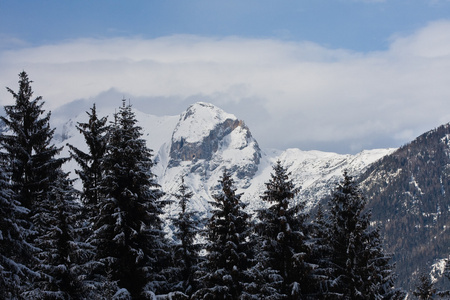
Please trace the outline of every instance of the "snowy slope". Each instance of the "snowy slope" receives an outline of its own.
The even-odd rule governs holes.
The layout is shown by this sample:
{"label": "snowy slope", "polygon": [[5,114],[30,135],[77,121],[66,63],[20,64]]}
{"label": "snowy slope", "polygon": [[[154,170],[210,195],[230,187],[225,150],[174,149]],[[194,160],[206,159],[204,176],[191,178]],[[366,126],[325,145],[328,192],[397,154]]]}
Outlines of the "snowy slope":
{"label": "snowy slope", "polygon": [[[194,194],[191,209],[207,213],[210,207],[208,202],[213,200],[212,196],[218,190],[218,181],[225,168],[231,172],[242,198],[248,204],[248,209],[252,211],[262,205],[260,197],[264,190],[275,162],[279,160],[287,167],[296,186],[301,188],[297,201],[306,201],[308,209],[313,207],[323,196],[329,193],[341,176],[344,169],[348,169],[351,174],[358,175],[371,163],[392,152],[394,149],[383,149],[364,151],[355,155],[345,155],[316,151],[302,151],[298,149],[276,150],[262,150],[243,121],[211,104],[199,102],[192,105],[178,116],[167,116],[161,117],[145,114],[135,110],[138,123],[142,128],[148,147],[154,150],[154,159],[157,164],[153,170],[168,199],[173,199],[172,194],[177,192],[182,176]],[[87,122],[88,114],[82,114],[68,121],[60,132],[60,145],[69,143],[86,150],[83,138],[75,128],[76,122]],[[114,109],[99,109],[98,116],[109,115],[109,121],[113,119]],[[175,214],[179,210],[175,203],[165,209],[168,216]],[[64,167],[69,171],[77,167],[74,162],[70,162]],[[68,155],[66,147],[62,155]]]}
{"label": "snowy slope", "polygon": [[225,112],[211,104],[205,103],[198,103],[191,106],[184,112],[180,116],[178,124],[173,132],[172,139],[174,141],[178,141],[184,138],[189,143],[201,142],[214,129],[216,125],[224,122],[228,119],[237,119],[234,115],[225,113]]}
{"label": "snowy slope", "polygon": [[351,175],[357,176],[371,164],[386,155],[391,153],[396,149],[384,149],[366,150],[354,155],[344,155],[330,152],[312,151],[304,151],[297,149],[288,149],[284,151],[270,151],[269,155],[265,155],[265,164],[261,166],[261,170],[258,176],[254,178],[251,186],[247,190],[243,196],[244,200],[249,203],[251,207],[257,208],[260,203],[253,203],[265,188],[264,184],[270,177],[272,170],[272,166],[279,160],[287,169],[291,173],[290,177],[294,183],[300,190],[297,201],[305,201],[308,210],[314,207],[318,201],[330,193],[337,182],[341,180],[343,171],[348,170]]}

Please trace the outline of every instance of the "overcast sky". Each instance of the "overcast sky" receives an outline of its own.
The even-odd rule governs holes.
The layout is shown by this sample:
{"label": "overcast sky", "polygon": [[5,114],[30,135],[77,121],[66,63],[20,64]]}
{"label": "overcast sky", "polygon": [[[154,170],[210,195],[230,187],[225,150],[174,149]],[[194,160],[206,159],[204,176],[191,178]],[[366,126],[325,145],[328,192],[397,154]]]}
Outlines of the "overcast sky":
{"label": "overcast sky", "polygon": [[52,110],[55,115],[83,113],[95,102],[99,105],[120,105],[123,97],[129,98],[135,108],[157,115],[178,115],[191,104],[198,101],[210,102],[244,120],[262,147],[283,149],[290,147],[347,153],[354,153],[364,149],[399,147],[424,132],[450,121],[450,0],[312,0],[308,1],[258,0],[123,1],[105,0],[68,1],[0,0],[0,105],[13,104],[13,99],[4,86],[17,90],[18,73],[25,70],[33,82],[33,91],[44,98],[47,110]]}

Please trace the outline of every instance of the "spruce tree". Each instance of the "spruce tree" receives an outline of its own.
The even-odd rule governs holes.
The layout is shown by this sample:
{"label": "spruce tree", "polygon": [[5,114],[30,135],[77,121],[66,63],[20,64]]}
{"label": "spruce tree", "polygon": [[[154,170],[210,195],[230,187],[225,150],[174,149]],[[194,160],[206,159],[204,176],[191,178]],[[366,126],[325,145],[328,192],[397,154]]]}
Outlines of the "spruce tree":
{"label": "spruce tree", "polygon": [[98,118],[96,106],[94,103],[90,113],[86,112],[89,117],[88,123],[78,123],[76,127],[83,136],[88,149],[87,153],[72,145],[68,144],[72,158],[77,162],[81,169],[74,171],[81,179],[83,186],[83,190],[81,194],[81,198],[84,204],[87,208],[87,211],[93,213],[94,209],[98,202],[100,197],[99,192],[99,187],[103,177],[103,173],[102,160],[105,154],[108,137],[107,117]]}
{"label": "spruce tree", "polygon": [[156,293],[159,286],[167,284],[166,279],[161,276],[163,264],[167,262],[167,242],[164,236],[163,225],[160,216],[162,212],[162,203],[160,199],[163,194],[151,170],[153,164],[151,150],[146,147],[141,131],[130,105],[125,105],[125,101],[116,116],[110,130],[110,137],[103,163],[105,173],[100,186],[102,197],[98,203],[97,208],[98,214],[94,221],[94,232],[89,241],[96,246],[96,260],[101,267],[94,271],[102,278],[106,278],[106,272],[110,269],[112,282],[117,281],[118,287],[126,289],[134,299],[141,298],[145,287],[151,292]]}
{"label": "spruce tree", "polygon": [[[106,151],[106,146],[108,142],[108,132],[107,117],[98,118],[96,105],[94,103],[90,112],[86,112],[89,118],[86,123],[78,122],[76,127],[83,136],[87,147],[87,153],[68,143],[70,153],[70,157],[76,161],[80,168],[74,171],[81,179],[83,188],[80,194],[84,219],[79,221],[79,235],[82,241],[86,241],[92,234],[94,218],[98,215],[98,204],[101,198],[100,190],[100,186],[104,173],[102,161]],[[85,242],[82,246],[84,254],[79,266],[80,272],[85,274],[82,279],[87,294],[91,292],[93,295],[87,298],[100,296],[95,294],[95,290],[110,290],[114,283],[106,288],[100,279],[95,277],[95,269],[99,266],[97,261],[94,259],[96,250],[94,245]],[[103,282],[110,282],[107,279]]]}
{"label": "spruce tree", "polygon": [[436,290],[430,276],[424,273],[420,273],[416,287],[416,291],[413,291],[413,295],[417,297],[417,299],[424,300],[426,300],[433,299],[436,294]]}
{"label": "spruce tree", "polygon": [[293,182],[289,178],[290,173],[282,166],[280,161],[273,167],[274,173],[271,174],[271,178],[266,184],[266,190],[261,198],[270,205],[266,208],[258,211],[258,217],[260,221],[258,232],[262,239],[263,244],[262,248],[265,254],[265,267],[276,271],[283,279],[281,286],[280,293],[285,295],[289,299],[299,299],[303,295],[308,293],[310,266],[308,262],[309,249],[306,243],[307,239],[306,226],[306,215],[304,212],[304,203],[294,204],[293,201],[298,191],[294,186]]}
{"label": "spruce tree", "polygon": [[5,106],[6,116],[0,116],[0,119],[5,123],[8,134],[5,134],[0,137],[0,143],[6,151],[12,173],[11,174],[12,190],[18,195],[18,199],[23,207],[31,210],[30,218],[41,200],[46,198],[56,177],[56,170],[63,164],[66,159],[62,158],[56,158],[56,156],[62,149],[55,146],[52,142],[53,135],[55,129],[50,129],[50,112],[46,114],[42,107],[44,103],[41,96],[37,97],[33,99],[33,93],[28,75],[24,71],[19,74],[19,90],[16,94],[12,89],[6,88],[12,95],[15,101],[14,105]]}
{"label": "spruce tree", "polygon": [[40,280],[34,282],[33,289],[25,294],[26,298],[33,299],[83,299],[84,290],[81,278],[83,274],[80,266],[87,251],[79,238],[76,226],[79,219],[81,210],[71,181],[68,177],[68,174],[59,169],[56,180],[49,194],[49,198],[41,201],[41,210],[39,217],[45,219],[45,223],[46,231],[36,237],[35,244],[40,250],[37,255],[39,260],[38,270],[42,273]]}
{"label": "spruce tree", "polygon": [[[50,229],[51,225],[46,216],[52,213],[53,205],[49,204],[51,193],[56,181],[60,168],[67,158],[55,158],[62,149],[55,146],[52,142],[54,130],[50,128],[50,113],[46,113],[42,108],[44,104],[41,97],[33,98],[31,83],[26,72],[20,72],[19,77],[19,91],[15,93],[12,89],[6,88],[12,95],[15,101],[14,105],[5,106],[6,115],[0,118],[5,124],[7,134],[0,135],[0,143],[4,151],[7,166],[11,171],[9,179],[14,198],[30,212],[26,216],[26,228],[29,233],[25,238],[33,247],[33,256],[39,257],[39,253],[46,250],[38,247],[39,240],[43,238]],[[39,260],[33,259],[30,267],[37,270],[40,265]],[[43,273],[40,278],[49,278],[48,274]],[[36,286],[31,285],[30,290],[36,290]]]}
{"label": "spruce tree", "polygon": [[2,156],[0,163],[0,299],[18,299],[22,291],[26,289],[28,279],[33,277],[34,273],[29,267],[31,259],[31,247],[25,240],[28,231],[23,227],[24,223],[23,217],[28,211],[19,204],[11,190]]}
{"label": "spruce tree", "polygon": [[245,271],[248,267],[248,263],[250,252],[248,241],[249,231],[249,215],[243,210],[245,206],[240,199],[241,194],[236,194],[236,188],[229,172],[225,170],[219,182],[221,187],[221,191],[213,197],[215,201],[210,203],[215,208],[211,211],[212,215],[207,225],[207,242],[206,247],[207,253],[206,260],[205,273],[200,279],[206,286],[198,291],[193,295],[193,299],[239,299],[244,289],[244,282],[248,282],[245,276]]}
{"label": "spruce tree", "polygon": [[197,270],[200,259],[199,254],[200,248],[200,244],[196,243],[196,236],[200,230],[200,225],[201,221],[197,212],[189,209],[189,206],[193,193],[189,191],[184,181],[184,177],[182,177],[180,186],[177,194],[174,195],[181,210],[177,217],[172,220],[173,224],[175,228],[174,235],[176,242],[173,253],[174,266],[176,270],[175,282],[174,290],[178,290],[189,296],[193,294],[196,290],[196,284],[194,275]]}
{"label": "spruce tree", "polygon": [[286,295],[281,293],[284,280],[277,270],[268,267],[266,262],[267,258],[264,247],[264,240],[257,236],[251,236],[250,240],[251,242],[254,255],[249,262],[250,267],[245,272],[246,276],[249,280],[243,283],[244,288],[241,299],[246,300],[257,300],[262,299],[273,300],[286,299]]}
{"label": "spruce tree", "polygon": [[321,203],[319,203],[316,214],[311,226],[312,243],[311,244],[311,253],[310,260],[314,266],[310,276],[314,279],[312,283],[314,287],[312,288],[313,292],[311,296],[313,296],[318,299],[321,298],[326,298],[327,292],[327,279],[331,276],[330,270],[332,269],[330,260],[328,259],[331,254],[331,248],[329,244],[329,230],[330,226],[328,217]]}
{"label": "spruce tree", "polygon": [[337,186],[329,203],[330,211],[329,245],[331,250],[330,259],[331,273],[328,281],[329,297],[341,299],[362,299],[399,298],[404,295],[401,291],[393,289],[393,282],[395,278],[393,267],[389,262],[391,257],[385,254],[382,247],[378,228],[370,228],[370,212],[363,212],[366,201],[353,178],[345,171],[343,175],[343,179]]}

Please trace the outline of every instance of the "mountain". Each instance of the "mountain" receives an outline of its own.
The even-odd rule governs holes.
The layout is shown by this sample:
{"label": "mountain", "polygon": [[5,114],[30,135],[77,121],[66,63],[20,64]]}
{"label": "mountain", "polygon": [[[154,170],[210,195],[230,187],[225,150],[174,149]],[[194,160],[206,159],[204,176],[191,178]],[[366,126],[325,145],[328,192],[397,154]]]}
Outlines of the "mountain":
{"label": "mountain", "polygon": [[[308,210],[314,208],[319,201],[331,193],[336,183],[342,179],[342,174],[345,169],[354,176],[358,176],[369,168],[375,162],[389,154],[393,153],[396,149],[386,149],[366,150],[354,155],[315,151],[303,151],[299,149],[275,150],[261,148],[246,124],[234,116],[211,104],[199,102],[192,105],[178,116],[153,116],[134,110],[138,121],[143,130],[143,137],[153,152],[156,165],[153,170],[163,190],[166,194],[165,199],[174,199],[173,194],[177,192],[183,176],[185,183],[194,194],[191,204],[191,209],[196,210],[207,216],[210,210],[210,201],[219,188],[218,181],[225,168],[230,171],[243,201],[248,204],[247,209],[251,212],[265,205],[260,198],[266,187],[265,183],[269,180],[273,165],[279,160],[287,169],[296,187],[301,188],[296,201],[304,201]],[[85,151],[84,138],[75,128],[76,122],[87,122],[88,118],[87,114],[83,113],[68,121],[58,130],[59,145],[72,144]],[[169,219],[180,211],[176,202],[165,207],[167,231],[170,232],[171,225]],[[98,108],[98,116],[109,116],[109,120],[113,120],[114,108]],[[69,171],[77,168],[76,162],[71,161],[64,166]],[[61,155],[68,156],[67,146]],[[77,182],[77,188],[81,188],[81,183]]]}
{"label": "mountain", "polygon": [[[194,193],[192,209],[207,213],[210,208],[208,201],[213,201],[212,195],[218,190],[218,181],[225,168],[231,172],[239,192],[242,193],[242,200],[248,204],[248,209],[252,211],[263,205],[259,197],[265,189],[264,183],[269,180],[273,165],[279,160],[287,167],[296,186],[301,188],[298,199],[306,202],[308,209],[312,208],[321,198],[330,193],[335,184],[341,177],[343,169],[348,169],[353,175],[358,175],[376,160],[394,151],[394,149],[383,149],[364,151],[355,155],[346,155],[317,151],[302,151],[298,149],[277,150],[261,149],[250,130],[243,121],[211,104],[199,102],[192,105],[178,116],[153,116],[134,110],[149,147],[154,150],[154,159],[157,164],[153,171],[157,176],[167,198],[177,191],[183,176],[187,185]],[[65,123],[58,133],[59,142],[63,145],[69,143],[85,150],[83,138],[75,128],[76,122],[87,122],[88,115],[83,113]],[[108,115],[111,121],[114,108],[98,108],[100,116]],[[176,213],[178,209],[175,204],[167,208],[167,215]],[[66,170],[77,168],[75,161],[65,165]],[[62,155],[67,155],[67,148]]]}
{"label": "mountain", "polygon": [[[336,181],[340,179],[343,170],[348,169],[358,174],[372,162],[392,151],[388,149],[381,150],[365,151],[356,155],[344,155],[315,151],[302,151],[298,149],[289,149],[285,151],[267,150],[262,150],[243,121],[210,104],[204,103],[196,103],[181,114],[172,134],[170,141],[162,145],[156,157],[158,164],[155,170],[164,191],[169,195],[176,192],[182,176],[187,184],[194,193],[193,205],[195,209],[204,212],[209,212],[209,201],[213,201],[212,196],[218,189],[218,181],[224,169],[228,169],[232,174],[239,192],[242,193],[242,200],[247,203],[250,211],[257,209],[263,205],[260,196],[265,188],[264,183],[269,180],[273,165],[279,160],[287,167],[297,187],[302,187],[298,199],[306,201],[308,209],[312,207],[325,195],[330,192]],[[167,209],[168,213],[176,213],[178,209],[175,204]]]}
{"label": "mountain", "polygon": [[[411,288],[414,283],[413,279],[415,274],[420,271],[428,271],[431,265],[443,267],[443,261],[449,257],[450,251],[450,123],[423,134],[413,141],[371,165],[361,176],[360,180],[366,196],[369,200],[368,209],[372,210],[372,221],[380,226],[384,237],[384,243],[387,251],[393,253],[399,275],[398,281],[401,286]],[[442,275],[438,267],[434,276],[437,281]],[[448,284],[447,280],[436,284]]]}

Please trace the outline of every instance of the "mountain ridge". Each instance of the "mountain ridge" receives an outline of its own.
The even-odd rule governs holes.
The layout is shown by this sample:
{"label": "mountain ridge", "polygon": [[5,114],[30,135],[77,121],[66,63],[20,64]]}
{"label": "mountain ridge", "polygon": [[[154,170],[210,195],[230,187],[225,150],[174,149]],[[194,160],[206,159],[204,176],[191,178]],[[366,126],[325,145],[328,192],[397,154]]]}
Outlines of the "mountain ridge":
{"label": "mountain ridge", "polygon": [[[445,124],[419,136],[414,140],[398,149],[390,155],[384,157],[370,166],[366,171],[362,173],[360,179],[365,195],[370,200],[367,207],[372,211],[372,220],[380,226],[384,237],[384,244],[387,250],[394,254],[394,260],[401,271],[399,281],[401,285],[411,288],[414,282],[410,279],[419,272],[430,271],[431,267],[450,257],[450,236],[448,232],[450,225],[450,124]],[[436,283],[450,285],[444,280],[438,280],[443,274],[435,274]]]}
{"label": "mountain ridge", "polygon": [[[340,154],[315,150],[305,151],[294,148],[284,150],[262,149],[252,135],[245,122],[209,103],[197,102],[190,106],[178,116],[153,116],[134,109],[138,121],[143,130],[143,137],[153,152],[156,165],[153,171],[157,176],[158,180],[168,197],[177,190],[181,177],[185,177],[186,183],[197,197],[195,209],[205,211],[209,210],[208,201],[212,201],[212,197],[217,187],[217,183],[225,167],[231,172],[243,200],[249,204],[249,209],[254,210],[262,205],[259,198],[261,191],[265,188],[264,184],[270,177],[271,168],[278,159],[291,172],[294,183],[301,189],[298,198],[305,199],[308,209],[312,208],[334,185],[339,179],[344,169],[349,169],[355,176],[362,172],[368,165],[395,150],[385,149],[365,150],[357,154]],[[81,114],[66,122],[59,137],[61,146],[66,143],[77,145],[83,150],[83,140],[74,127],[77,122],[87,122],[87,114]],[[99,115],[113,117],[114,108],[98,108]],[[74,162],[69,162],[65,167],[68,172],[78,167]],[[66,148],[61,155],[69,155]]]}

